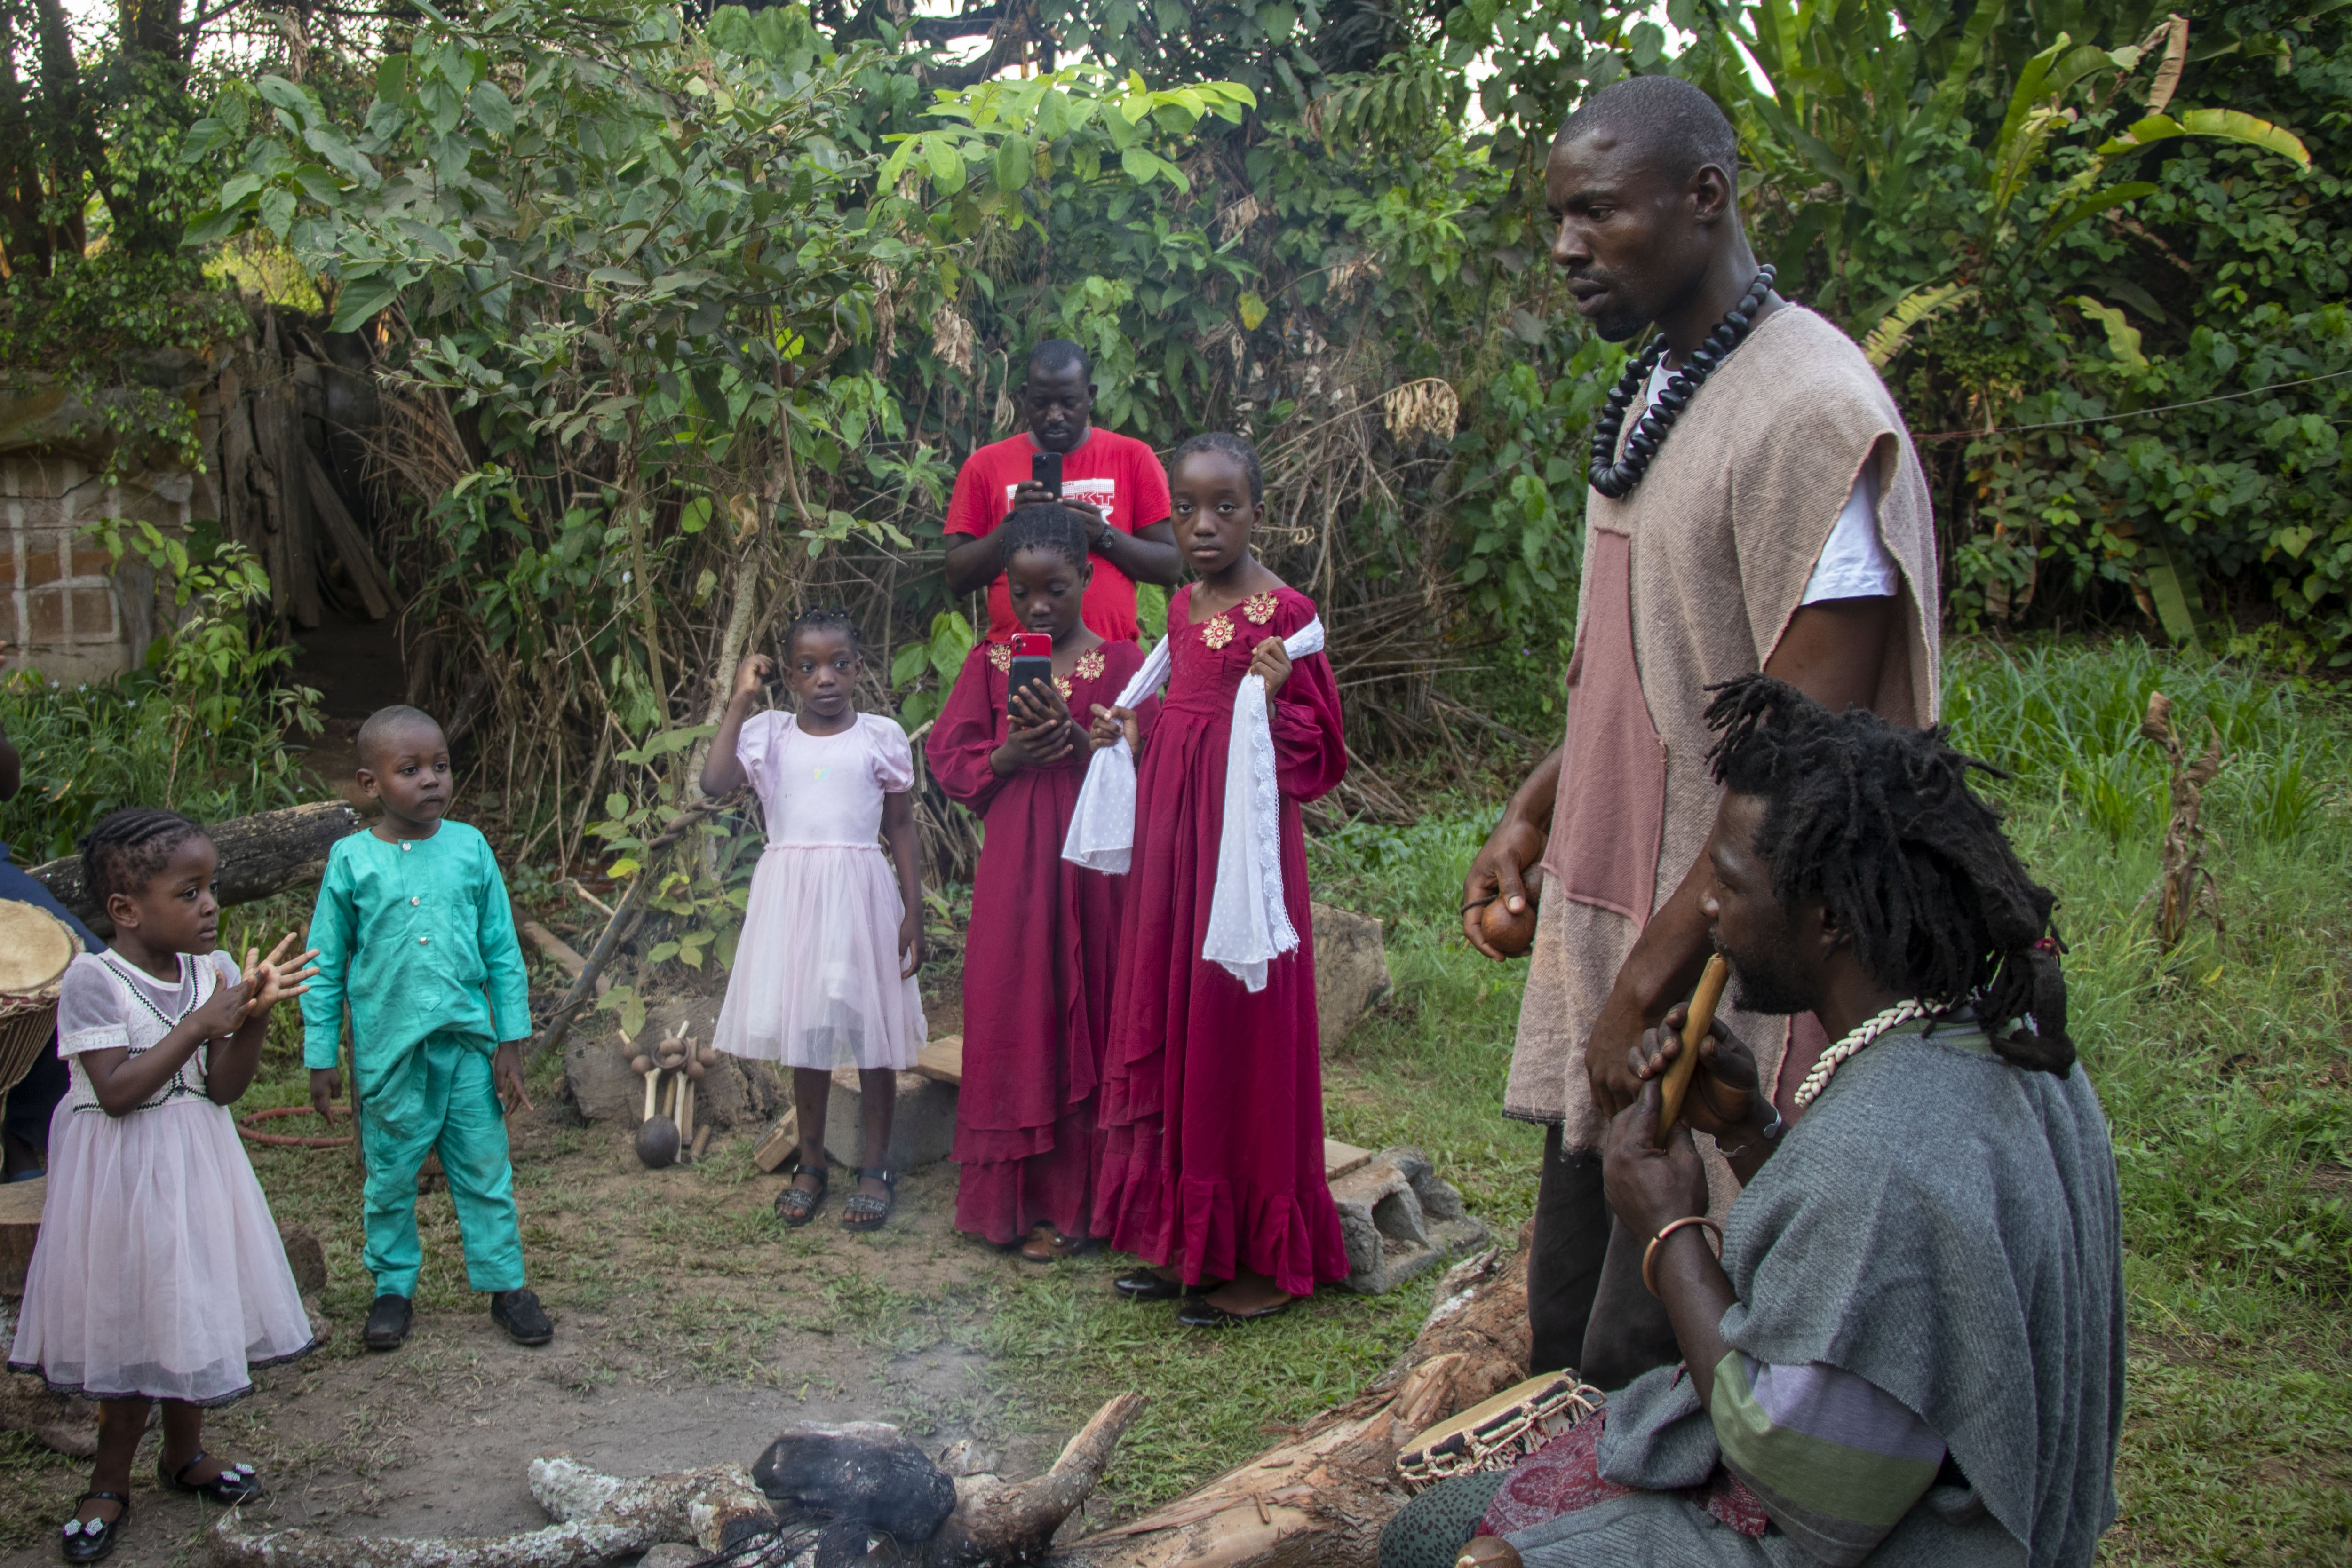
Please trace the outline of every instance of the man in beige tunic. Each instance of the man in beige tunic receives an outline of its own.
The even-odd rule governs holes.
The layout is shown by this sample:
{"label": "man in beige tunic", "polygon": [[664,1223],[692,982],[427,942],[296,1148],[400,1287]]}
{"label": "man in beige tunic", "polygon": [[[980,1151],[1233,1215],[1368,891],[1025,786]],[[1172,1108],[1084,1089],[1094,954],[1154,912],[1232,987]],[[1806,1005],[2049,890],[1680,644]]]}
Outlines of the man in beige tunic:
{"label": "man in beige tunic", "polygon": [[[1623,433],[1594,458],[1564,740],[1516,792],[1465,883],[1465,929],[1481,952],[1504,959],[1482,932],[1486,903],[1539,910],[1505,1112],[1548,1126],[1529,1276],[1532,1370],[1570,1366],[1608,1389],[1676,1356],[1671,1325],[1639,1280],[1642,1243],[1612,1225],[1601,1192],[1602,1126],[1637,1092],[1626,1063],[1639,1035],[1689,993],[1707,956],[1706,842],[1718,799],[1706,765],[1706,687],[1762,668],[1836,711],[1864,705],[1895,722],[1924,726],[1937,714],[1938,585],[1929,496],[1898,408],[1856,345],[1826,319],[1775,294],[1748,244],[1737,209],[1737,138],[1717,105],[1687,82],[1655,76],[1622,81],[1593,96],[1565,122],[1547,165],[1547,203],[1560,223],[1552,253],[1580,313],[1611,341],[1631,341],[1654,326],[1666,352],[1643,384],[1625,388]],[[1727,1024],[1752,1043],[1781,1106],[1825,1042],[1809,1014],[1793,1024],[1726,1010]],[[1709,1140],[1701,1139],[1720,1213],[1734,1184]]]}

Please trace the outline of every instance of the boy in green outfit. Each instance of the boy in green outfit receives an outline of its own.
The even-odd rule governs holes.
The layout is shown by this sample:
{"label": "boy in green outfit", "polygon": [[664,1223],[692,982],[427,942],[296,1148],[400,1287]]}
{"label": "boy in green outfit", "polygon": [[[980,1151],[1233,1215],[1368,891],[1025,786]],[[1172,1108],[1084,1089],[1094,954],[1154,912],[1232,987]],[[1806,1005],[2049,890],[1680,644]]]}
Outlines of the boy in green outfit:
{"label": "boy in green outfit", "polygon": [[394,1350],[406,1336],[422,1254],[415,1220],[416,1176],[428,1152],[438,1149],[459,1223],[470,1286],[491,1293],[490,1316],[520,1343],[538,1345],[552,1339],[552,1323],[526,1283],[500,1093],[527,1110],[519,1043],[531,1033],[526,975],[504,881],[486,838],[470,825],[445,821],[452,792],[448,745],[436,720],[413,706],[389,706],[370,716],[357,734],[359,786],[383,809],[370,831],[341,840],[331,851],[309,935],[319,971],[302,1002],[312,1103],[323,1117],[341,1089],[337,1067],[344,1004],[352,1009],[355,1084],[367,1169],[364,1192],[365,1260],[379,1291],[362,1332],[369,1349]]}

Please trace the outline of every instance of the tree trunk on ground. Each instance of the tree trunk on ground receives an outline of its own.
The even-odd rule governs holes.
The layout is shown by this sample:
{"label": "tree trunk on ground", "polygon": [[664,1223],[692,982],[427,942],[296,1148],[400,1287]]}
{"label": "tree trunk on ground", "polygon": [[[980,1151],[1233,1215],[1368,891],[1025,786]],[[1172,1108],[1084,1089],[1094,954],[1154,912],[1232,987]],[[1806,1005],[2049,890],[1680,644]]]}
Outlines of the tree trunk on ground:
{"label": "tree trunk on ground", "polygon": [[[224,821],[206,830],[218,852],[217,896],[223,906],[255,901],[319,881],[333,844],[359,829],[360,818],[347,804],[338,801],[308,804]],[[101,936],[112,927],[89,893],[81,857],[76,854],[32,867],[29,874],[47,886],[52,894]]]}
{"label": "tree trunk on ground", "polygon": [[1440,1286],[1437,1304],[1412,1346],[1360,1396],[1311,1420],[1289,1441],[1264,1452],[1139,1520],[1079,1540],[1055,1555],[1071,1568],[1370,1568],[1381,1529],[1406,1500],[1394,1474],[1397,1453],[1418,1433],[1526,1378],[1528,1345],[1526,1309],[1527,1244],[1524,1236],[1515,1253],[1493,1251],[1456,1266]]}

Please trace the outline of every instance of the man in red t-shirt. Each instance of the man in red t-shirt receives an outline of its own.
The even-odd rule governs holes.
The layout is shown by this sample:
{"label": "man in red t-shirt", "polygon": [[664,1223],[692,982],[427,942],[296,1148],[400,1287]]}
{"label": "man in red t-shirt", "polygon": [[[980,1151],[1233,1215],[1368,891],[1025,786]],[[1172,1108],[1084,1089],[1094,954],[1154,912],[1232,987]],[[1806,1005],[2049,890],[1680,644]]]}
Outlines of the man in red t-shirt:
{"label": "man in red t-shirt", "polygon": [[1011,609],[996,530],[1014,508],[1056,500],[1032,477],[1032,455],[1041,450],[1063,455],[1061,504],[1085,517],[1088,541],[1097,564],[1081,610],[1084,622],[1106,640],[1137,639],[1136,582],[1172,585],[1180,580],[1181,558],[1173,538],[1167,476],[1150,444],[1088,423],[1095,395],[1087,356],[1075,342],[1050,339],[1034,348],[1016,399],[1029,423],[1029,433],[982,446],[966,460],[959,473],[944,526],[950,539],[944,568],[950,591],[961,595],[988,587],[991,641],[1001,641],[1023,628]]}

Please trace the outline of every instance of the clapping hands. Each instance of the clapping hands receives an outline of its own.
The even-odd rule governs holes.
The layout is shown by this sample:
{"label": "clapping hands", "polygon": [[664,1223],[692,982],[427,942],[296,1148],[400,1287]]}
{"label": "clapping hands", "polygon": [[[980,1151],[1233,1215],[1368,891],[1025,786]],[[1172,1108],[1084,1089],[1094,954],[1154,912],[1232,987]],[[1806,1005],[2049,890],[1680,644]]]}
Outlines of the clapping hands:
{"label": "clapping hands", "polygon": [[275,946],[266,959],[259,956],[258,948],[247,948],[236,989],[241,995],[242,1005],[236,1019],[237,1026],[273,1009],[278,1004],[308,992],[308,980],[317,974],[317,949],[307,950],[289,961],[283,956],[288,946],[298,938],[290,931]]}

